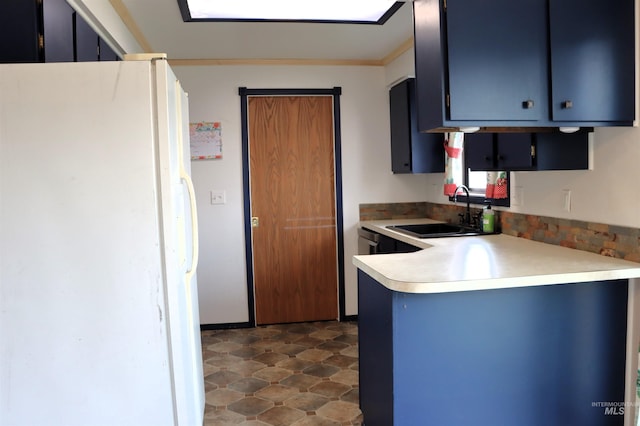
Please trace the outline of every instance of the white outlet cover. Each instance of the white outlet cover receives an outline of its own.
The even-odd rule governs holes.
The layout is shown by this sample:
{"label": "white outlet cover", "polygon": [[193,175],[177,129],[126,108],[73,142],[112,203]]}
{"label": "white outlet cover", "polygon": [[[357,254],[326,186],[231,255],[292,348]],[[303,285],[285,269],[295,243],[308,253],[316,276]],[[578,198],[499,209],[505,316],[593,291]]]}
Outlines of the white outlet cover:
{"label": "white outlet cover", "polygon": [[519,186],[516,186],[512,195],[511,200],[511,205],[516,206],[523,206],[524,204],[524,192],[523,187]]}
{"label": "white outlet cover", "polygon": [[564,191],[563,189],[564,201],[564,205],[563,207],[564,211],[569,212],[571,211],[571,190],[565,189]]}

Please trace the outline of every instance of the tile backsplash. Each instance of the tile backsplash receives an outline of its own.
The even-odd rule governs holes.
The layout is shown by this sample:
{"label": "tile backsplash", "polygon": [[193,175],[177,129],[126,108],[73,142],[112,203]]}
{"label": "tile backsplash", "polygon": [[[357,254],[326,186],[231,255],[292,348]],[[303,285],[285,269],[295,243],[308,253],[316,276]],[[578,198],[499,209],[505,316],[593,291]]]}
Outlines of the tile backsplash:
{"label": "tile backsplash", "polygon": [[[597,223],[516,213],[505,211],[496,210],[496,223],[499,230],[504,234],[595,253],[607,256],[640,262],[640,229]],[[427,217],[437,220],[457,223],[459,214],[465,212],[465,206],[450,204],[452,205],[424,202],[413,202],[409,203],[394,203],[360,204],[360,221]],[[479,213],[482,209],[472,208],[471,214]]]}

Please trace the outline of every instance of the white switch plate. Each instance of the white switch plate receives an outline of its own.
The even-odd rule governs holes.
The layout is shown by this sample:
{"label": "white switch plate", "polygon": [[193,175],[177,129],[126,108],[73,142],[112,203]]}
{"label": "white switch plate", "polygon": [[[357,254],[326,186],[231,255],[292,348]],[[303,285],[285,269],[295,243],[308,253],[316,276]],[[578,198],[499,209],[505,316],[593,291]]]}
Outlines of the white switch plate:
{"label": "white switch plate", "polygon": [[225,204],[226,202],[226,192],[223,190],[213,190],[210,192],[211,198],[211,204],[214,205]]}

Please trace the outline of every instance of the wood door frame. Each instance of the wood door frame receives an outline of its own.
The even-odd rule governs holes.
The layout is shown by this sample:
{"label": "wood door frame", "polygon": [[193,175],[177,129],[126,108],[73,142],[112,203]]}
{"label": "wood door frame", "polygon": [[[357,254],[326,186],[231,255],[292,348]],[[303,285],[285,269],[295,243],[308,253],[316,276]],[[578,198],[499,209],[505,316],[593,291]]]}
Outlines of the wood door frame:
{"label": "wood door frame", "polygon": [[253,262],[252,232],[251,221],[250,170],[249,155],[248,96],[333,96],[334,140],[335,196],[338,285],[339,321],[348,320],[345,311],[345,284],[344,261],[344,238],[342,189],[340,103],[341,87],[334,87],[330,89],[249,89],[245,87],[239,87],[239,93],[241,100],[242,152],[243,182],[244,209],[245,259],[247,274],[247,286],[249,321],[249,326],[256,326]]}

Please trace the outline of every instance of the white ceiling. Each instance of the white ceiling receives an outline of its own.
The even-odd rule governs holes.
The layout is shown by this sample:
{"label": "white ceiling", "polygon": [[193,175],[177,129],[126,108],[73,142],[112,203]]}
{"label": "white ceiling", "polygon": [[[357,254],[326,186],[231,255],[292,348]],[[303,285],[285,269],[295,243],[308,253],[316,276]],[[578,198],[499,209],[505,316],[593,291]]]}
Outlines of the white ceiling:
{"label": "white ceiling", "polygon": [[343,60],[382,60],[412,38],[413,32],[411,3],[404,4],[384,25],[353,24],[213,22],[183,22],[176,0],[111,0],[111,4],[120,3],[125,7],[144,39],[137,42],[151,51],[167,53],[170,59],[290,59]]}

